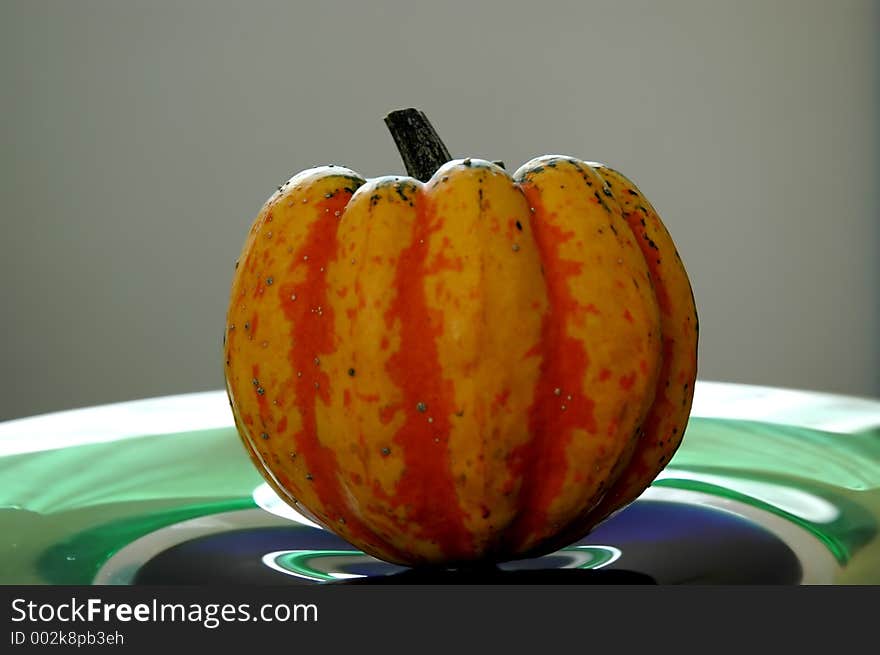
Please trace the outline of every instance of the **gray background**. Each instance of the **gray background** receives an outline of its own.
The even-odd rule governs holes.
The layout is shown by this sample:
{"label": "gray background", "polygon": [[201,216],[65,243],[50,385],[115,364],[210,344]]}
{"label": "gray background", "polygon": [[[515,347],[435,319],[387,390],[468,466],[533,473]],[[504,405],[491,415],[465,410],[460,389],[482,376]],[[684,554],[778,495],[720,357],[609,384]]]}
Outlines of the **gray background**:
{"label": "gray background", "polygon": [[221,336],[233,264],[253,216],[276,185],[300,169],[326,163],[345,164],[370,177],[402,170],[381,118],[392,108],[415,105],[427,111],[454,155],[504,159],[512,169],[537,154],[562,153],[607,162],[636,180],[666,221],[691,274],[701,319],[700,378],[880,396],[880,222],[878,218],[880,68],[878,3],[865,1],[511,1],[245,2],[1,1],[0,6],[0,88],[3,94],[1,176],[3,233],[0,420],[70,407],[222,387]]}

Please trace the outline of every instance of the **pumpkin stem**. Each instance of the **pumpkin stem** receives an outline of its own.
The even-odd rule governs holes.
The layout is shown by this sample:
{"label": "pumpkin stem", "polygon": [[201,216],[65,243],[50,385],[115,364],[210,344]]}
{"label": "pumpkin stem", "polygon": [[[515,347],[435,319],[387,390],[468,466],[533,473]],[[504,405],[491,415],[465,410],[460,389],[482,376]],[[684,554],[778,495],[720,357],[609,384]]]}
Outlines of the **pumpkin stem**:
{"label": "pumpkin stem", "polygon": [[408,175],[423,182],[427,182],[438,168],[453,158],[424,113],[414,107],[390,112],[385,118],[385,122],[394,140],[403,161]]}

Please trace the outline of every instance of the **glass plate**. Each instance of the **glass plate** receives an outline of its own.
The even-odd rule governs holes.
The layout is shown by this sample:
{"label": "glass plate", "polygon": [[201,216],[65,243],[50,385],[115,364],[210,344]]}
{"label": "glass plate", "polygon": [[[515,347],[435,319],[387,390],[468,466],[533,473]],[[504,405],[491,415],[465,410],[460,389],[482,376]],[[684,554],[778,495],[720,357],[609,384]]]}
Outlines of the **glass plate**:
{"label": "glass plate", "polygon": [[0,423],[0,584],[315,584],[507,582],[710,584],[880,584],[880,403],[867,399],[700,381],[684,443],[666,469],[642,497],[575,544],[544,557],[507,563],[494,568],[464,571],[412,571],[368,557],[282,503],[263,482],[238,440],[223,391],[191,394],[51,414]]}

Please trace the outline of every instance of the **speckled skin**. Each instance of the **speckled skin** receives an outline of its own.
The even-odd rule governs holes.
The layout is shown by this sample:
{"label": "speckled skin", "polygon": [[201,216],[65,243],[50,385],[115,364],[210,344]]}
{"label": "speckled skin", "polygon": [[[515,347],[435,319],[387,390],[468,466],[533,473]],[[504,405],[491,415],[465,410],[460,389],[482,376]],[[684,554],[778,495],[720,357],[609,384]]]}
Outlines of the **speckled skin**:
{"label": "speckled skin", "polygon": [[364,551],[389,561],[412,565],[508,560],[546,551],[577,538],[648,486],[679,444],[689,413],[696,367],[696,316],[687,275],[659,218],[630,182],[608,168],[565,157],[544,157],[529,162],[512,176],[490,162],[474,159],[449,161],[426,184],[407,177],[364,178],[341,166],[312,169],[295,176],[267,201],[251,228],[234,276],[225,337],[226,381],[236,424],[252,459],[279,494]]}

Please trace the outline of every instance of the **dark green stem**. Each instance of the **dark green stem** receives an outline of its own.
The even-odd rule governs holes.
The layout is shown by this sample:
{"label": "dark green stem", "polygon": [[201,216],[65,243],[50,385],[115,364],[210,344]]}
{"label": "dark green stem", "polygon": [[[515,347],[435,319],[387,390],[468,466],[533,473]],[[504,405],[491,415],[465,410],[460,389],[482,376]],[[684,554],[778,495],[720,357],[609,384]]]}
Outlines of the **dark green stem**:
{"label": "dark green stem", "polygon": [[413,108],[391,111],[385,118],[385,122],[394,140],[399,151],[408,175],[423,182],[427,182],[440,166],[451,160],[452,156],[423,112]]}

